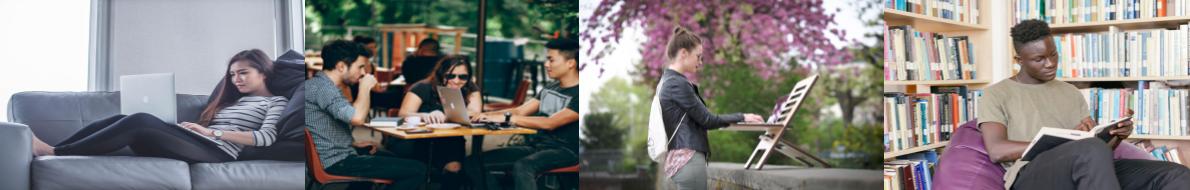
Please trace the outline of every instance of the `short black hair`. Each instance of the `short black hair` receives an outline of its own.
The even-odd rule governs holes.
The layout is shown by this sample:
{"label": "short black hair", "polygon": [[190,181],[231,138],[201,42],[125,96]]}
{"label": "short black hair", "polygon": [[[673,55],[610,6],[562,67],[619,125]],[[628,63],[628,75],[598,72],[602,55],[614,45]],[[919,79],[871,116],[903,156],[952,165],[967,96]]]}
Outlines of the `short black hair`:
{"label": "short black hair", "polygon": [[1013,39],[1013,45],[1015,50],[1019,51],[1021,45],[1038,40],[1043,40],[1051,35],[1050,29],[1047,22],[1035,19],[1031,19],[1020,22],[1011,28],[1011,36]]}
{"label": "short black hair", "polygon": [[577,40],[566,38],[561,38],[552,40],[546,44],[546,49],[551,49],[558,50],[559,52],[564,58],[574,60],[577,62],[579,48],[579,44]]}
{"label": "short black hair", "polygon": [[425,38],[420,42],[418,46],[420,47],[428,45],[434,45],[436,49],[439,45],[439,41],[433,38]]}
{"label": "short black hair", "polygon": [[421,47],[425,47],[428,45],[432,45],[431,49],[430,50],[436,53],[441,54],[439,41],[433,38],[424,38],[418,45],[419,51]]}
{"label": "short black hair", "polygon": [[341,61],[348,64],[355,62],[359,56],[363,56],[367,57],[371,54],[359,44],[354,42],[343,40],[334,40],[323,46],[321,54],[323,61],[323,70],[333,70],[338,64]]}
{"label": "short black hair", "polygon": [[352,41],[361,45],[366,45],[371,43],[375,43],[376,41],[374,38],[366,36],[355,36]]}

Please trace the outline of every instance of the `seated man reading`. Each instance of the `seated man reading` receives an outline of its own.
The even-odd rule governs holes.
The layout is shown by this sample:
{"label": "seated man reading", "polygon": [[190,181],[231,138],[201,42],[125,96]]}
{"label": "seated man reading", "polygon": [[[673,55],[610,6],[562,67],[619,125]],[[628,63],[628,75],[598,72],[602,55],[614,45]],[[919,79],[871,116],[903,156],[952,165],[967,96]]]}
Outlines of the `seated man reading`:
{"label": "seated man reading", "polygon": [[[1169,162],[1147,160],[1113,160],[1113,152],[1105,142],[1097,138],[1090,138],[1068,142],[1041,153],[1029,162],[1018,161],[1034,136],[1044,127],[1082,130],[1087,131],[1097,123],[1091,118],[1088,106],[1078,89],[1066,82],[1054,80],[1057,69],[1058,54],[1048,26],[1045,22],[1037,20],[1026,20],[1014,26],[1011,30],[1015,52],[1014,60],[1019,64],[1021,71],[1011,78],[1000,81],[985,88],[985,94],[977,107],[979,124],[989,157],[992,161],[1001,163],[1008,170],[1005,175],[1006,185],[1014,189],[1190,189],[1190,168]],[[1132,121],[1125,121],[1109,133],[1125,139],[1133,131]]]}

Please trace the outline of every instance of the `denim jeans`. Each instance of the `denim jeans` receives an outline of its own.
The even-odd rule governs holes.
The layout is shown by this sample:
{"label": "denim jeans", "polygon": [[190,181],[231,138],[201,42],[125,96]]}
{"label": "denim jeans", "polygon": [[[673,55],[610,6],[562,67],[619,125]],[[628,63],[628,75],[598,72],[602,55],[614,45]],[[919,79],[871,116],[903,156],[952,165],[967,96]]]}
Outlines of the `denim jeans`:
{"label": "denim jeans", "polygon": [[330,174],[348,176],[388,179],[394,182],[385,189],[391,190],[406,189],[417,189],[426,182],[426,166],[421,162],[413,160],[398,158],[385,151],[381,151],[376,155],[352,155],[326,168],[325,171]]}
{"label": "denim jeans", "polygon": [[473,156],[466,158],[463,164],[464,171],[468,177],[472,179],[475,189],[499,189],[497,180],[490,176],[486,177],[487,185],[479,183],[487,174],[479,172],[478,164],[482,163],[490,171],[505,171],[513,177],[514,184],[514,188],[520,190],[532,190],[537,188],[536,178],[538,174],[553,169],[571,166],[577,164],[579,160],[577,153],[560,147],[514,146],[487,151],[483,153],[483,160],[480,160]]}

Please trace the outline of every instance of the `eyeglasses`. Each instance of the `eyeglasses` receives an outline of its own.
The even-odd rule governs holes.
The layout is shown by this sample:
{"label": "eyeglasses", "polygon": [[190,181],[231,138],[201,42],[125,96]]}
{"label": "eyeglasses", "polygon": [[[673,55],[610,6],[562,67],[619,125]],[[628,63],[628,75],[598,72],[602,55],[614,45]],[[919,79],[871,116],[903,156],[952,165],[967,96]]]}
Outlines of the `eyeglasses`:
{"label": "eyeglasses", "polygon": [[470,78],[470,75],[468,74],[446,74],[444,78],[445,79],[459,79],[466,80]]}

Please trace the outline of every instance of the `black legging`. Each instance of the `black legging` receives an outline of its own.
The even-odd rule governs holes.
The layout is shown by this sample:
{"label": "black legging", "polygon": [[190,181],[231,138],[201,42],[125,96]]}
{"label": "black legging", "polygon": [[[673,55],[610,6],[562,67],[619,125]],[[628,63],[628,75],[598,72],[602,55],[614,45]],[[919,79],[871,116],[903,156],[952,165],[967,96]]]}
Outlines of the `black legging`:
{"label": "black legging", "polygon": [[173,126],[149,114],[140,113],[129,115],[117,115],[93,122],[88,125],[57,145],[54,150],[56,155],[101,155],[116,151],[127,146],[138,156],[170,158],[190,162],[223,162],[235,160],[231,156],[224,152],[214,144],[195,136],[181,127]]}

